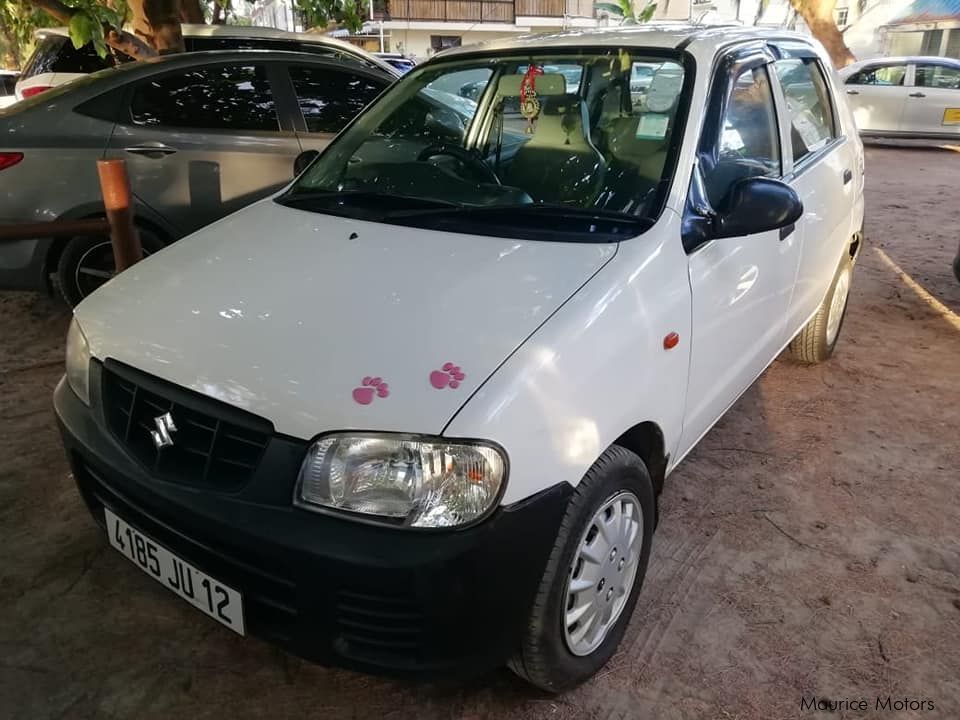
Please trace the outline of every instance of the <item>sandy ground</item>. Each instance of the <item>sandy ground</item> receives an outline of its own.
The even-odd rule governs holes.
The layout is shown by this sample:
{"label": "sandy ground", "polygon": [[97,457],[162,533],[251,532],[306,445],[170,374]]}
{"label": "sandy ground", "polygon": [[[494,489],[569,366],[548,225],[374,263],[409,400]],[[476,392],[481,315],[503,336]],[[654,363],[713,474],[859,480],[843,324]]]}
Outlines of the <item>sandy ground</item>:
{"label": "sandy ground", "polygon": [[[777,719],[814,716],[800,709],[801,697],[865,698],[871,708],[830,717],[960,717],[960,322],[942,308],[960,314],[960,287],[949,269],[960,235],[960,152],[874,147],[868,149],[868,243],[857,270],[851,304],[838,353],[830,363],[811,369],[779,359],[668,480],[649,575],[621,650],[597,678],[569,694],[553,698],[530,689],[504,670],[464,686],[413,685],[307,665],[254,639],[240,639],[173,597],[112,550],[81,505],[62,456],[50,408],[50,394],[59,375],[67,313],[50,300],[30,295],[0,295],[0,718],[383,718],[638,718]],[[876,697],[932,701],[935,710],[922,712],[876,710]],[[938,310],[890,267],[880,250],[943,306]]]}

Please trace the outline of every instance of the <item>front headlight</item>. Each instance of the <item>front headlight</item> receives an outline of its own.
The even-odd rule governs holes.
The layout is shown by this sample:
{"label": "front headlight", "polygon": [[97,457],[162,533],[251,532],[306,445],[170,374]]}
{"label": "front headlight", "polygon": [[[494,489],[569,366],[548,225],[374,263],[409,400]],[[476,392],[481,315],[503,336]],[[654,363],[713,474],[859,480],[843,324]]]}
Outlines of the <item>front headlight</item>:
{"label": "front headlight", "polygon": [[88,343],[75,318],[70,322],[66,343],[66,356],[65,361],[67,382],[77,396],[82,400],[84,404],[89,405],[89,375],[90,355]]}
{"label": "front headlight", "polygon": [[499,496],[506,475],[506,460],[503,452],[492,445],[470,441],[450,441],[443,438],[369,433],[343,433],[322,437],[312,444],[302,465],[295,491],[294,504],[306,509],[334,509],[374,516],[408,526],[423,528],[453,527],[473,522],[489,511]]}

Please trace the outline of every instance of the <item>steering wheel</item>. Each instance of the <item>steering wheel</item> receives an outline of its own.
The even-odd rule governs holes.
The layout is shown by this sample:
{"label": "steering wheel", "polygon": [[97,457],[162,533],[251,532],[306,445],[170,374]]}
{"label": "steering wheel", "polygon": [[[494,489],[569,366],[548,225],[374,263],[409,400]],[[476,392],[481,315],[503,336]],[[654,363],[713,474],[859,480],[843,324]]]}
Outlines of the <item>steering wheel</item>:
{"label": "steering wheel", "polygon": [[474,152],[457,145],[445,144],[433,144],[421,151],[416,160],[422,162],[434,156],[446,155],[456,158],[465,164],[481,171],[489,180],[498,185],[502,185],[500,178],[484,159]]}

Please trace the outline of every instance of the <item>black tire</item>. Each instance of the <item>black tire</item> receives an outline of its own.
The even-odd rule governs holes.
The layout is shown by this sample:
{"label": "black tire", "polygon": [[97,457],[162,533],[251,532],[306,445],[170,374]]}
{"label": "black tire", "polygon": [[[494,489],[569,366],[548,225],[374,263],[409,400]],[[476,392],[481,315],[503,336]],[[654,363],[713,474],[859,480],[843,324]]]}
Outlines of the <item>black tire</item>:
{"label": "black tire", "polygon": [[953,271],[958,282],[960,282],[960,253],[959,251],[954,260],[953,265]]}
{"label": "black tire", "polygon": [[[60,293],[69,306],[73,307],[110,278],[115,270],[111,242],[109,236],[84,236],[71,238],[64,247],[59,257],[56,270],[56,280]],[[140,228],[139,232],[141,244],[145,257],[163,248],[164,244],[160,238],[151,231]],[[89,273],[104,273],[98,276]]]}
{"label": "black tire", "polygon": [[[533,605],[527,627],[518,652],[509,662],[509,666],[516,674],[542,689],[552,692],[568,689],[590,678],[611,658],[620,643],[636,604],[649,559],[655,520],[655,501],[653,487],[647,467],[637,455],[619,446],[612,446],[590,468],[571,497]],[[567,600],[567,584],[573,570],[572,563],[592,519],[608,500],[623,491],[630,491],[639,502],[643,517],[642,543],[635,577],[620,615],[609,627],[600,644],[587,655],[575,655],[568,647],[565,637],[564,617]]]}
{"label": "black tire", "polygon": [[[790,343],[788,349],[793,359],[806,364],[815,364],[823,362],[832,356],[840,336],[849,303],[848,298],[852,281],[853,261],[845,254],[835,275],[828,291],[816,313]],[[844,302],[836,331],[832,339],[828,335],[828,324],[835,294],[842,288],[841,279],[846,275],[846,296]]]}

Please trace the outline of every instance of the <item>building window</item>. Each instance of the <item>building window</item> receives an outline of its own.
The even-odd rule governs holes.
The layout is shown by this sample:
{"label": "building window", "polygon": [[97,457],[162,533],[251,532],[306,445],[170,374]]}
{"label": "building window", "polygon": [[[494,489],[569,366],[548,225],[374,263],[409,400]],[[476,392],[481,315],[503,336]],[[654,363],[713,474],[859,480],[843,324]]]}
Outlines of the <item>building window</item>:
{"label": "building window", "polygon": [[943,34],[943,30],[924,31],[920,55],[935,56],[940,54],[940,48]]}
{"label": "building window", "polygon": [[431,48],[435,53],[452,47],[460,47],[462,43],[462,39],[461,36],[449,35],[430,35],[430,42]]}
{"label": "building window", "polygon": [[838,8],[835,10],[836,16],[836,23],[838,27],[845,27],[848,23],[848,8],[844,7],[842,8]]}
{"label": "building window", "polygon": [[949,32],[948,41],[946,52],[946,56],[948,57],[960,59],[960,27],[946,31]]}

